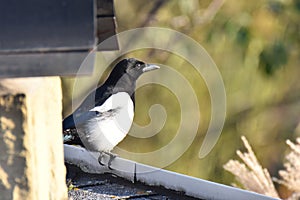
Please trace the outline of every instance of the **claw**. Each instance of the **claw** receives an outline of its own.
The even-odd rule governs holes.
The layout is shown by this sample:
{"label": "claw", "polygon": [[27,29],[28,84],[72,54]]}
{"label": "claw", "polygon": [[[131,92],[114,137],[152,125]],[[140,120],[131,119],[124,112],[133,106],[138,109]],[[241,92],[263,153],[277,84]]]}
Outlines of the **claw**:
{"label": "claw", "polygon": [[100,152],[100,154],[98,158],[98,160],[99,164],[103,166],[105,165],[102,161],[102,160],[104,156],[104,154],[108,155],[109,156],[109,160],[107,164],[107,166],[110,170],[114,170],[113,169],[111,166],[112,161],[114,160],[117,155],[110,152],[108,152],[102,151],[104,152]]}
{"label": "claw", "polygon": [[109,159],[108,164],[108,168],[111,170],[113,170],[113,168],[111,168],[111,163],[113,159],[116,159],[114,158],[118,155],[110,153],[108,154],[110,158]]}
{"label": "claw", "polygon": [[104,166],[104,163],[102,163],[103,153],[104,152],[100,152],[100,154],[98,158],[98,163],[103,166]]}

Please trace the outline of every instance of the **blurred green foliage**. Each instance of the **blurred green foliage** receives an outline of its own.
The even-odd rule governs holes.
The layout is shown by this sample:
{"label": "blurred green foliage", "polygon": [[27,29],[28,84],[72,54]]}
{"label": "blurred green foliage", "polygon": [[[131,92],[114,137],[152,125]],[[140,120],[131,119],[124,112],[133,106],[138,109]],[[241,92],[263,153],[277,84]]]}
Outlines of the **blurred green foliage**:
{"label": "blurred green foliage", "polygon": [[[227,114],[225,126],[221,136],[212,152],[202,160],[198,159],[198,153],[210,120],[210,97],[205,84],[201,77],[188,62],[177,56],[170,53],[157,50],[144,50],[133,52],[126,56],[133,56],[148,62],[156,62],[171,66],[182,73],[190,82],[196,93],[200,105],[201,119],[198,133],[193,143],[179,159],[166,168],[182,173],[227,184],[231,183],[233,177],[222,169],[222,165],[232,158],[236,158],[235,151],[242,147],[240,136],[244,135],[247,137],[263,166],[269,169],[273,176],[277,176],[277,170],[282,168],[283,157],[286,149],[285,140],[300,136],[300,66],[300,0],[291,1],[271,0],[236,1],[232,0],[191,0],[187,1],[179,0],[160,1],[128,0],[115,0],[116,17],[118,25],[118,32],[143,26],[151,26],[171,28],[186,34],[201,44],[211,56],[221,72],[225,85],[227,97]],[[173,94],[165,88],[154,86],[146,86],[139,89],[136,93],[136,109],[135,122],[142,125],[149,124],[148,110],[152,104],[160,104],[165,107],[168,117],[165,125],[159,134],[147,139],[139,139],[128,136],[119,146],[130,151],[143,152],[151,151],[161,147],[173,138],[180,121],[180,109],[177,101]],[[70,85],[72,85],[72,79],[64,79],[65,93],[65,114],[70,112]],[[97,68],[101,68],[101,63],[97,63]],[[155,71],[155,76],[159,76],[159,71]],[[87,85],[85,92],[89,89]]]}
{"label": "blurred green foliage", "polygon": [[287,63],[288,58],[288,54],[286,49],[283,43],[279,42],[276,42],[269,47],[264,48],[259,57],[259,66],[262,68],[263,72],[269,75],[273,74],[277,69],[283,66]]}

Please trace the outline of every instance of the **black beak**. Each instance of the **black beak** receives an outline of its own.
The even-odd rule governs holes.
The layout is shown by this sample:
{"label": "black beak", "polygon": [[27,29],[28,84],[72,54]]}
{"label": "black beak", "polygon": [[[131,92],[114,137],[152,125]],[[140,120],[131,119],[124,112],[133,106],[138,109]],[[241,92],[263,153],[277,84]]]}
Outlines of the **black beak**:
{"label": "black beak", "polygon": [[147,65],[143,68],[143,72],[146,72],[154,70],[161,68],[160,67],[154,64],[145,64]]}

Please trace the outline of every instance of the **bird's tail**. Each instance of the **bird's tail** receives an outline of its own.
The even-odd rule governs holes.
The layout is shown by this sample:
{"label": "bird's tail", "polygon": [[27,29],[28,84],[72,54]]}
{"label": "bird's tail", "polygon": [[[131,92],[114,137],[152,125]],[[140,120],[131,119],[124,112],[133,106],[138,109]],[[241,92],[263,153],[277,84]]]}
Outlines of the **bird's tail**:
{"label": "bird's tail", "polygon": [[77,133],[76,129],[68,129],[63,131],[63,143],[65,144],[78,145],[83,146],[83,144],[79,137],[78,133]]}

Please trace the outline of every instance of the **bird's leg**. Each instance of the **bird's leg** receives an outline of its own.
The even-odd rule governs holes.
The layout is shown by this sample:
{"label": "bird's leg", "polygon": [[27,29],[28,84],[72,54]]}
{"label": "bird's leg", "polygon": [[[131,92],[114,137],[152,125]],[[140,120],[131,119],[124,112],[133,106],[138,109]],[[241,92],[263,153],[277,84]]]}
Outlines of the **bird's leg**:
{"label": "bird's leg", "polygon": [[108,151],[101,151],[98,158],[98,161],[100,165],[104,166],[104,163],[102,161],[103,158],[105,153],[107,155],[109,156],[109,160],[107,164],[108,168],[112,170],[111,165],[112,162],[115,157],[117,157],[117,154],[114,154]]}
{"label": "bird's leg", "polygon": [[100,152],[98,159],[99,164],[103,166],[105,165],[102,163],[103,153],[105,152]]}
{"label": "bird's leg", "polygon": [[111,171],[112,170],[111,165],[112,160],[116,158],[114,157],[117,157],[117,154],[114,154],[110,152],[104,152],[110,157],[108,163],[108,167]]}

